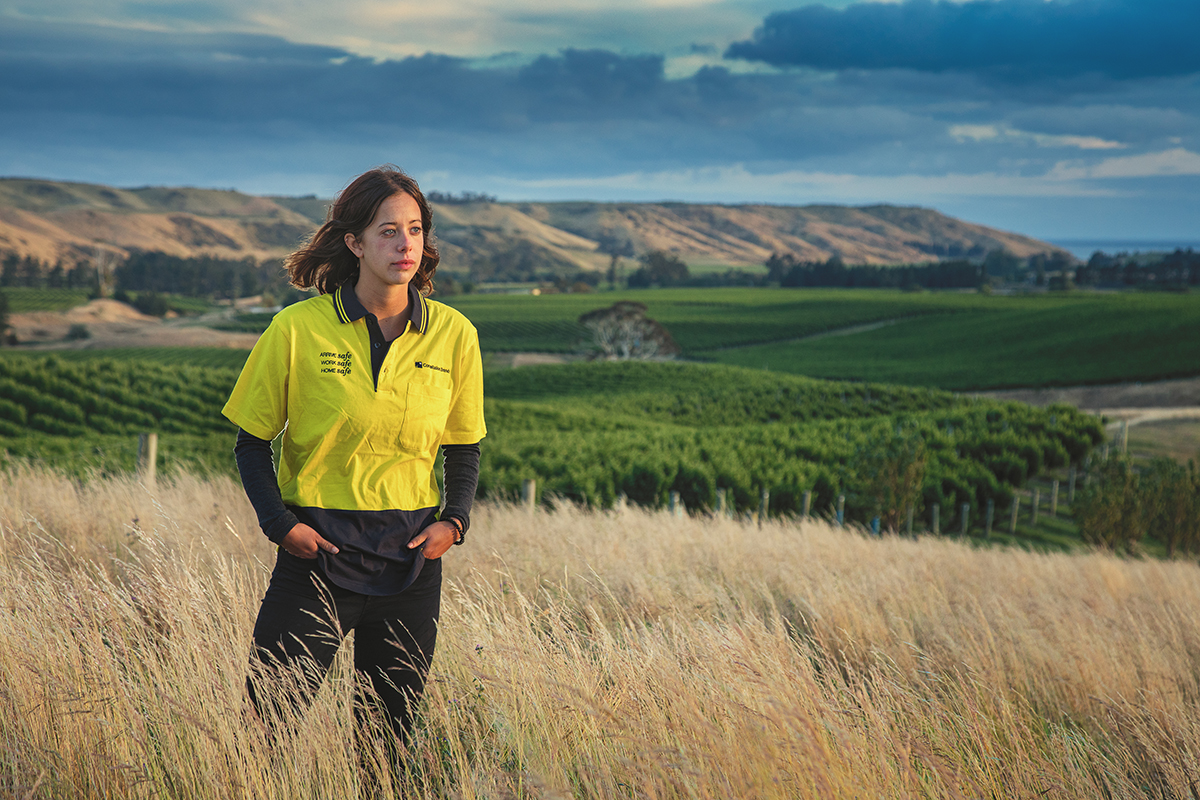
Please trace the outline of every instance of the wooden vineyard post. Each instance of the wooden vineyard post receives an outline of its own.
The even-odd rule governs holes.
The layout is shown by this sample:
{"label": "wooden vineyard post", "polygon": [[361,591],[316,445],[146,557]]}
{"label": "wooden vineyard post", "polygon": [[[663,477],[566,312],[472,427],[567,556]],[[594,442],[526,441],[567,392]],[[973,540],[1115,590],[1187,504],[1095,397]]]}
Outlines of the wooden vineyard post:
{"label": "wooden vineyard post", "polygon": [[1036,488],[1032,491],[1031,508],[1031,525],[1036,526],[1038,522],[1038,517],[1040,505],[1040,490]]}
{"label": "wooden vineyard post", "polygon": [[717,505],[716,512],[718,516],[723,518],[727,516],[726,499],[726,492],[724,488],[718,488],[716,491],[716,503]]}
{"label": "wooden vineyard post", "polygon": [[1009,525],[1009,535],[1015,535],[1016,533],[1020,504],[1020,496],[1014,493],[1011,506]]}
{"label": "wooden vineyard post", "polygon": [[985,530],[985,538],[990,538],[992,531],[994,519],[995,504],[994,499],[989,498],[986,507]]}
{"label": "wooden vineyard post", "polygon": [[759,510],[758,515],[758,524],[761,529],[764,521],[767,516],[769,508],[769,502],[770,494],[768,488],[763,488],[761,493]]}
{"label": "wooden vineyard post", "polygon": [[939,517],[940,513],[940,504],[934,503],[931,510],[931,527],[933,535],[939,535],[940,531],[940,521]]}
{"label": "wooden vineyard post", "polygon": [[915,507],[912,503],[907,507],[906,532],[906,536],[911,538],[913,535],[913,526]]}
{"label": "wooden vineyard post", "polygon": [[810,516],[812,495],[812,490],[806,490],[803,494],[802,516],[806,518]]}
{"label": "wooden vineyard post", "polygon": [[1073,506],[1075,498],[1075,494],[1077,478],[1077,469],[1073,464],[1069,470],[1068,496],[1067,501],[1069,505]]}
{"label": "wooden vineyard post", "polygon": [[969,522],[969,513],[970,507],[969,503],[962,503],[960,508],[961,522],[960,537],[967,537]]}
{"label": "wooden vineyard post", "polygon": [[137,456],[137,468],[140,479],[147,488],[153,490],[156,486],[157,440],[157,433],[139,433]]}
{"label": "wooden vineyard post", "polygon": [[522,502],[528,512],[533,513],[536,503],[536,481],[533,479],[524,479],[522,487]]}
{"label": "wooden vineyard post", "polygon": [[679,518],[683,516],[683,505],[678,491],[672,491],[669,495],[669,508],[672,516]]}
{"label": "wooden vineyard post", "polygon": [[1119,449],[1122,454],[1126,454],[1128,446],[1128,420],[1122,420],[1120,425],[1119,444]]}
{"label": "wooden vineyard post", "polygon": [[1050,511],[1051,518],[1057,518],[1059,486],[1060,485],[1058,480],[1054,480],[1052,484]]}
{"label": "wooden vineyard post", "polygon": [[842,527],[844,524],[844,517],[845,495],[839,495],[837,500],[836,521],[838,527]]}

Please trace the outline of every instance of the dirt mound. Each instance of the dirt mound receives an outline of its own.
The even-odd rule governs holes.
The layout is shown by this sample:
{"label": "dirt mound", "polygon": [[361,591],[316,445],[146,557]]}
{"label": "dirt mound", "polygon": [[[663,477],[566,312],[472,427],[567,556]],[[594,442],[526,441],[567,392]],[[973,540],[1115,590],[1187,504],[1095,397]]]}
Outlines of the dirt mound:
{"label": "dirt mound", "polygon": [[72,308],[63,315],[67,322],[74,323],[134,321],[151,322],[158,320],[154,317],[140,312],[128,304],[110,299],[95,299],[84,305]]}

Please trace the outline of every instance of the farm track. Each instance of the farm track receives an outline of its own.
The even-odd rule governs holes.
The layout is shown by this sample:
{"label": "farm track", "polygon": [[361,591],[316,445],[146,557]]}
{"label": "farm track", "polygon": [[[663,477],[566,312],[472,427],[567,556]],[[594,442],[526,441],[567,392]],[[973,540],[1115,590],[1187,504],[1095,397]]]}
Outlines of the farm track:
{"label": "farm track", "polygon": [[[974,396],[1003,400],[1015,400],[1037,406],[1044,406],[1053,403],[1066,403],[1081,409],[1104,414],[1113,418],[1143,421],[1200,416],[1200,377],[1158,381],[1063,387],[1012,389],[970,393]],[[1151,409],[1161,413],[1157,416],[1149,413]]]}
{"label": "farm track", "polygon": [[833,329],[798,337],[790,337],[709,349],[704,352],[728,352],[746,348],[772,344],[796,344],[875,331],[902,322],[914,319],[919,315],[911,315],[882,320],[874,322]]}

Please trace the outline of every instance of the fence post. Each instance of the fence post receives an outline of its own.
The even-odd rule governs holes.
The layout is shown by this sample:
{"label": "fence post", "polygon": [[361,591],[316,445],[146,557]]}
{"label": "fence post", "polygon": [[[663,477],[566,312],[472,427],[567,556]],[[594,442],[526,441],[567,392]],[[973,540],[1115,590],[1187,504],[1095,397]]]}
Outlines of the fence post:
{"label": "fence post", "polygon": [[763,488],[761,492],[759,512],[758,515],[758,524],[761,529],[764,521],[768,514],[769,508],[769,502],[770,494],[768,488]]}
{"label": "fence post", "polygon": [[995,506],[994,499],[989,498],[987,502],[986,509],[985,538],[990,538],[993,526]]}
{"label": "fence post", "polygon": [[726,501],[726,491],[723,487],[716,490],[716,499],[717,505],[716,512],[719,517],[723,517],[727,516]]}
{"label": "fence post", "polygon": [[1052,486],[1050,512],[1052,518],[1056,518],[1057,516],[1059,489],[1059,482],[1057,479],[1053,481]]}
{"label": "fence post", "polygon": [[807,489],[803,494],[803,507],[802,516],[806,518],[810,516],[811,507],[812,491]]}
{"label": "fence post", "polygon": [[1106,462],[1109,457],[1109,443],[1105,442],[1102,448],[1102,461]]}
{"label": "fence post", "polygon": [[844,517],[845,495],[839,495],[837,502],[836,520],[838,528],[844,526]]}
{"label": "fence post", "polygon": [[1121,453],[1123,454],[1127,453],[1128,441],[1128,420],[1121,420],[1120,430],[1119,447]]}
{"label": "fence post", "polygon": [[152,490],[156,487],[157,433],[139,433],[137,456],[137,469],[140,479],[145,486]]}
{"label": "fence post", "polygon": [[677,491],[671,491],[669,495],[669,506],[671,514],[678,518],[683,516],[683,506],[681,502],[680,493]]}
{"label": "fence post", "polygon": [[940,504],[935,503],[932,505],[931,514],[932,518],[931,521],[932,533],[936,536],[940,534],[940,521],[939,517],[940,513]]}
{"label": "fence post", "polygon": [[523,504],[529,513],[533,513],[536,503],[536,481],[533,479],[524,479],[522,487],[522,498]]}
{"label": "fence post", "polygon": [[906,536],[911,538],[913,535],[913,522],[914,518],[915,504],[910,504],[907,509]]}
{"label": "fence post", "polygon": [[1040,490],[1036,488],[1032,490],[1031,509],[1031,525],[1036,526],[1038,522],[1038,517],[1040,505]]}
{"label": "fence post", "polygon": [[1073,506],[1074,502],[1077,478],[1077,469],[1073,464],[1069,470],[1068,501],[1068,505]]}
{"label": "fence post", "polygon": [[1016,531],[1020,504],[1020,496],[1014,493],[1012,501],[1010,513],[1009,530],[1009,535],[1015,535]]}
{"label": "fence post", "polygon": [[960,537],[966,537],[968,532],[969,520],[969,511],[970,507],[969,503],[962,503],[960,508],[961,516],[961,522]]}

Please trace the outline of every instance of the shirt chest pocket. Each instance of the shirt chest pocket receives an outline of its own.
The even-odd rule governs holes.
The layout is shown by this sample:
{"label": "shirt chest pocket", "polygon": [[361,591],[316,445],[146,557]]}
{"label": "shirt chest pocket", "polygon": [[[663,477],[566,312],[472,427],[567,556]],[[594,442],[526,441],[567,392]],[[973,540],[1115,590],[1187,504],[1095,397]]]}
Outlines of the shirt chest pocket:
{"label": "shirt chest pocket", "polygon": [[403,421],[400,432],[399,443],[404,450],[420,452],[427,452],[435,448],[443,435],[450,408],[451,394],[450,389],[432,385],[409,384],[406,390],[406,403]]}

